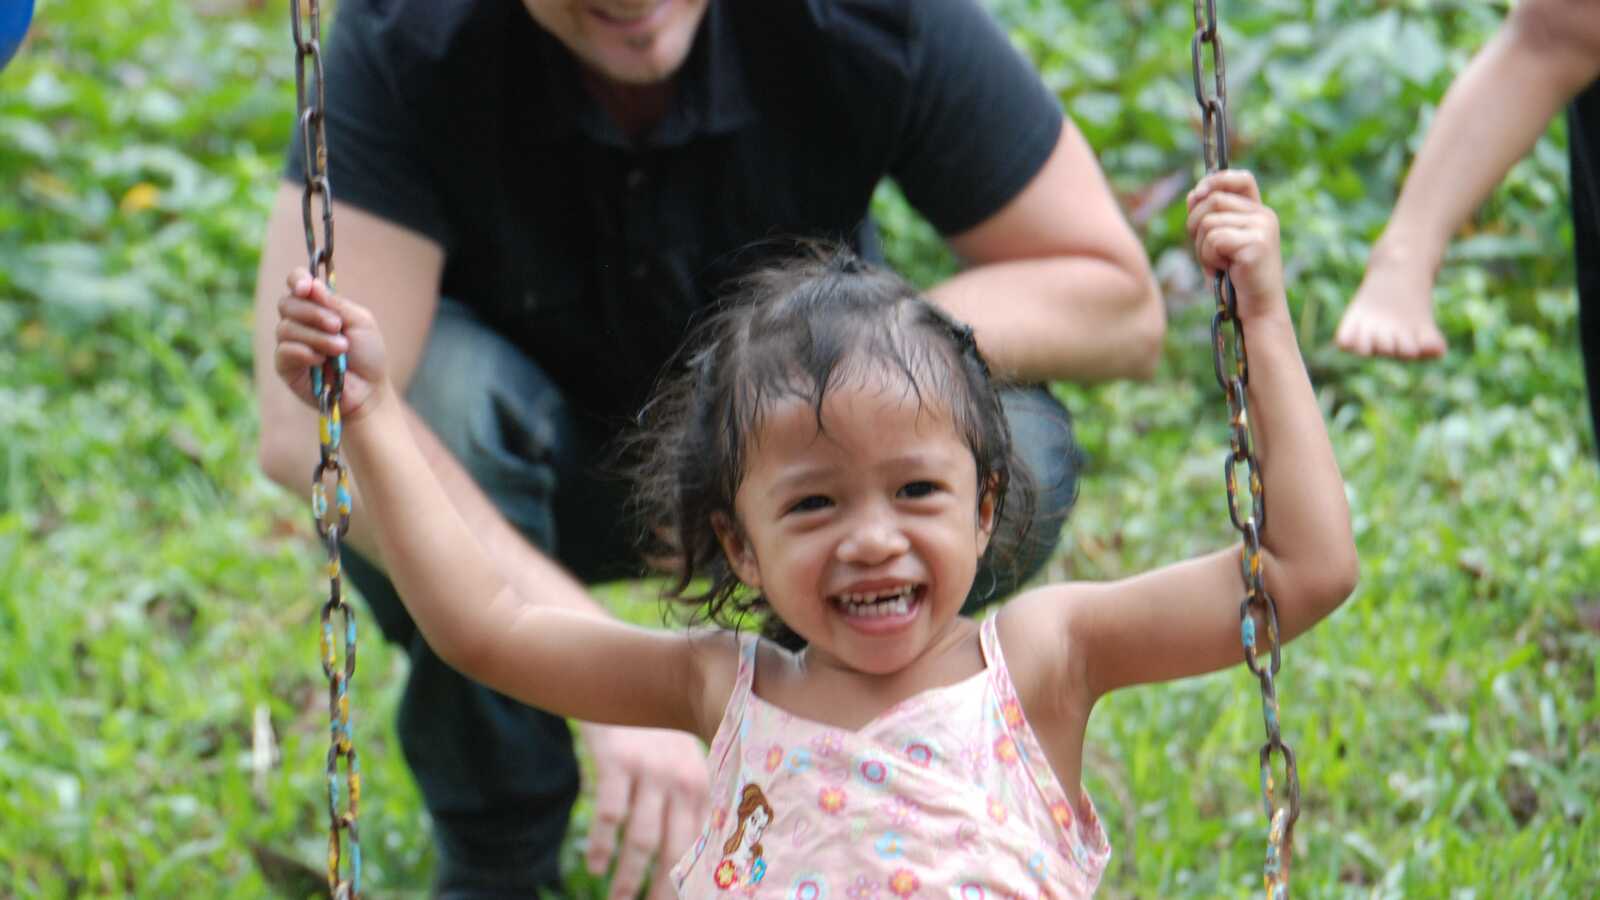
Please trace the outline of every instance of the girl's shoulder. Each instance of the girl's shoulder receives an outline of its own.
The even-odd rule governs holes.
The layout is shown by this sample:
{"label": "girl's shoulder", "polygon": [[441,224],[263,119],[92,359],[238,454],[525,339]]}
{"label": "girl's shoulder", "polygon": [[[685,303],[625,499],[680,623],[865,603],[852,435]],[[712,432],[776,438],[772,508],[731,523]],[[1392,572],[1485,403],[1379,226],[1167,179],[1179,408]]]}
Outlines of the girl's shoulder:
{"label": "girl's shoulder", "polygon": [[685,636],[692,648],[700,683],[695,706],[695,714],[698,733],[705,740],[710,741],[721,721],[724,710],[731,698],[738,679],[741,650],[740,634],[721,628],[707,627],[690,630]]}
{"label": "girl's shoulder", "polygon": [[1081,680],[1083,659],[1073,625],[1076,611],[1090,585],[1068,582],[1040,586],[1016,595],[996,612],[996,633],[1010,676],[1026,707],[1028,697],[1058,696],[1061,690]]}
{"label": "girl's shoulder", "polygon": [[996,612],[998,630],[1009,658],[1011,654],[1010,648],[1015,645],[1021,649],[1035,645],[1049,645],[1058,646],[1061,639],[1070,630],[1075,598],[1082,598],[1093,586],[1087,583],[1075,582],[1059,582],[1035,587],[1025,591],[1004,602]]}

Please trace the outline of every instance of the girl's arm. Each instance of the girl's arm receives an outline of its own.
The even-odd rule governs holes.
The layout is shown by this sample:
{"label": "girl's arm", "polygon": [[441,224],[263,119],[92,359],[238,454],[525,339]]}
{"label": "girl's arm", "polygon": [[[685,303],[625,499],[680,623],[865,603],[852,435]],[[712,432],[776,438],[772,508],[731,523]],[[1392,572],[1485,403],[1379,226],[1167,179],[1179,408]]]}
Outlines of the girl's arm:
{"label": "girl's arm", "polygon": [[[385,368],[383,340],[369,311],[317,284],[306,299],[290,296],[282,301],[275,359],[277,371],[301,399],[309,398],[307,368],[336,353],[348,352],[343,443],[353,477],[358,479],[386,570],[427,642],[440,658],[469,677],[524,702],[564,716],[606,723],[674,728],[707,736],[707,724],[714,731],[721,703],[706,701],[707,672],[728,667],[707,664],[715,658],[733,659],[725,637],[648,630],[521,596],[500,574],[456,510],[416,444]],[[552,565],[557,577],[570,581],[570,576]],[[582,586],[574,582],[567,587],[581,594]]]}
{"label": "girl's arm", "polygon": [[[1199,258],[1208,271],[1228,270],[1233,278],[1249,353],[1248,406],[1252,439],[1261,466],[1267,504],[1266,527],[1261,535],[1266,589],[1276,599],[1282,639],[1287,642],[1326,616],[1352,592],[1357,576],[1357,560],[1343,484],[1314,393],[1299,353],[1284,294],[1276,217],[1264,204],[1249,172],[1225,171],[1206,178],[1190,195],[1190,231]],[[1239,569],[1239,546],[1111,584],[1062,586],[1073,597],[1045,608],[1059,609],[1076,678],[1092,699],[1121,686],[1190,676],[1237,664],[1241,658],[1239,606],[1245,588]],[[1248,503],[1241,467],[1241,503]]]}

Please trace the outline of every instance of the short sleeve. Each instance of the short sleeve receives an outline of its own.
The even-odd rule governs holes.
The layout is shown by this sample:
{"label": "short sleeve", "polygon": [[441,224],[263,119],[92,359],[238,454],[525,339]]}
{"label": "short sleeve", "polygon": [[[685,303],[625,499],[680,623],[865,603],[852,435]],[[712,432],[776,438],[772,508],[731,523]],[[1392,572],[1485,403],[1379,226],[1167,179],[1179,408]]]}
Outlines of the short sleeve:
{"label": "short sleeve", "polygon": [[993,18],[974,0],[913,0],[911,42],[912,84],[908,109],[891,172],[910,201],[943,234],[960,233],[982,222],[1021,192],[1048,160],[1058,141],[1064,120],[1058,103]]}
{"label": "short sleeve", "polygon": [[[426,67],[438,63],[410,50],[397,20],[407,4],[386,4],[379,0],[348,0],[340,5],[324,45],[327,150],[331,191],[336,200],[351,204],[449,246],[451,234],[439,197],[441,188],[431,163],[430,148],[425,136],[428,130],[428,91],[416,89],[430,83]],[[297,119],[284,175],[296,182],[304,177],[304,146]]]}

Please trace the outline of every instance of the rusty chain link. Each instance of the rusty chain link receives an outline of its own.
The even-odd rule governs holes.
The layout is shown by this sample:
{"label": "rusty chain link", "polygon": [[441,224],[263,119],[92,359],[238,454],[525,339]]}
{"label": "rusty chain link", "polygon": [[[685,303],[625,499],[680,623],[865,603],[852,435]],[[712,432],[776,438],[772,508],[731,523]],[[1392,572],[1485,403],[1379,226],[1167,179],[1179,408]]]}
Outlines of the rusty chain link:
{"label": "rusty chain link", "polygon": [[[1264,490],[1248,427],[1248,359],[1245,338],[1237,316],[1237,297],[1227,272],[1219,272],[1212,283],[1216,302],[1211,328],[1214,372],[1229,410],[1230,449],[1223,465],[1230,520],[1243,539],[1239,566],[1246,590],[1240,605],[1241,636],[1245,664],[1259,682],[1266,739],[1259,752],[1260,786],[1269,827],[1263,878],[1268,900],[1287,900],[1294,828],[1300,812],[1300,783],[1294,753],[1281,736],[1276,681],[1282,660],[1276,605],[1264,587],[1260,535],[1267,519]],[[1194,0],[1195,32],[1190,46],[1195,97],[1201,111],[1203,153],[1207,175],[1229,167],[1224,52],[1217,22],[1216,0]],[[1247,471],[1248,515],[1240,507],[1238,467],[1243,462]],[[1274,753],[1283,757],[1282,805],[1273,764]],[[1270,659],[1263,667],[1258,656],[1258,635],[1264,635]],[[1207,89],[1203,49],[1210,49],[1211,90]]]}
{"label": "rusty chain link", "polygon": [[[312,477],[312,508],[315,527],[326,548],[330,598],[321,606],[320,657],[329,688],[330,743],[326,759],[329,822],[328,887],[334,900],[356,900],[361,892],[361,854],[357,821],[360,796],[360,766],[351,733],[349,687],[356,665],[356,620],[352,609],[342,600],[340,538],[349,530],[351,497],[348,474],[340,459],[341,401],[347,358],[342,354],[311,370],[313,390],[318,399],[320,457]],[[296,57],[295,79],[299,127],[304,155],[304,183],[302,209],[309,272],[334,288],[332,195],[326,165],[324,72],[321,51],[320,10],[318,0],[289,0]],[[342,877],[342,833],[349,835],[349,878]],[[320,248],[313,212],[314,197],[320,207],[322,242]],[[329,520],[328,479],[333,479],[335,519]],[[341,794],[348,791],[348,809],[341,812]],[[335,632],[335,613],[341,618],[342,633]],[[345,774],[341,780],[340,761],[345,763]],[[343,665],[338,664],[342,645]]]}

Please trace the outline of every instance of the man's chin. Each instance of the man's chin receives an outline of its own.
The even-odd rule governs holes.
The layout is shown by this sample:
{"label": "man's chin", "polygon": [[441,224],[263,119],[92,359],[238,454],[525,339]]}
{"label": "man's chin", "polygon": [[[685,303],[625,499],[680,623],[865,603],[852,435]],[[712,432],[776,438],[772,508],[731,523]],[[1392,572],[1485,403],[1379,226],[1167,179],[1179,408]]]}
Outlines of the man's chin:
{"label": "man's chin", "polygon": [[646,87],[666,82],[676,75],[683,63],[683,59],[664,59],[648,56],[631,55],[626,59],[605,59],[596,68],[602,77],[616,85],[630,87]]}

